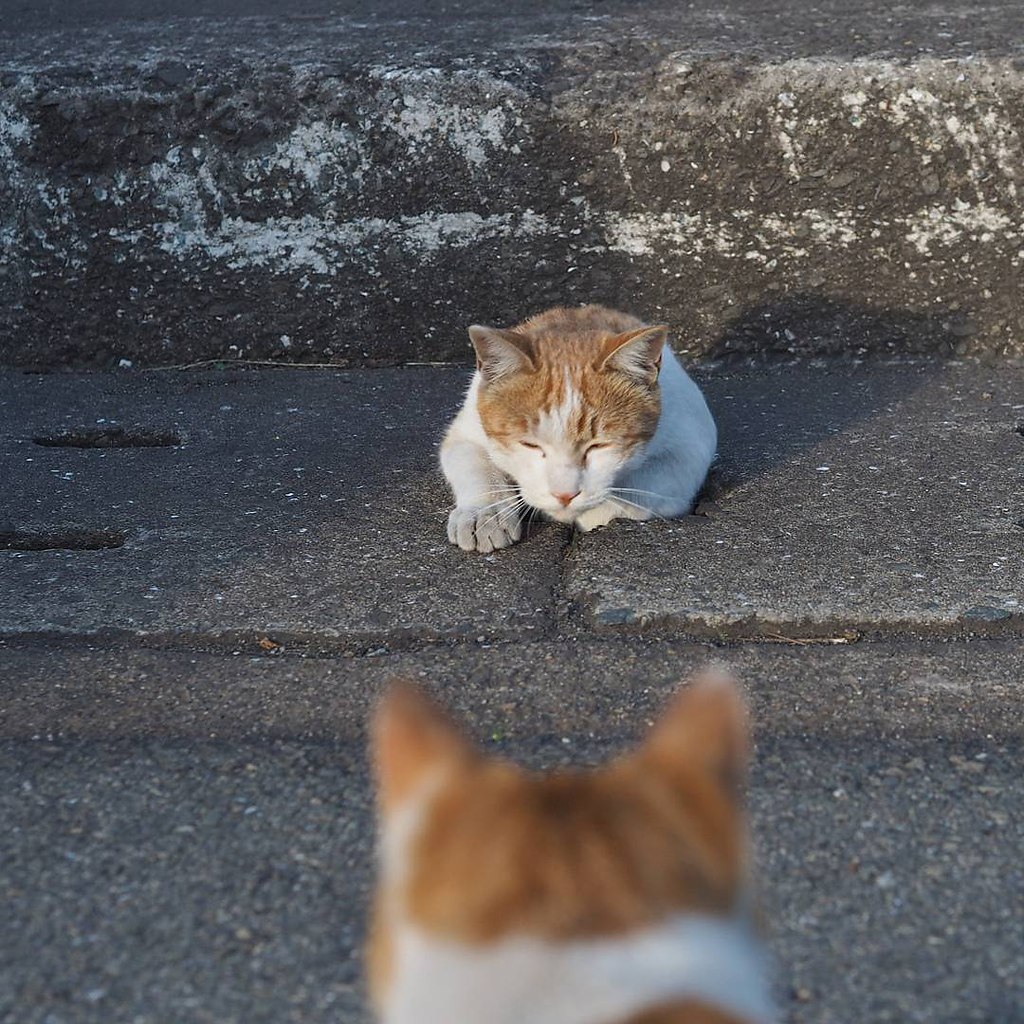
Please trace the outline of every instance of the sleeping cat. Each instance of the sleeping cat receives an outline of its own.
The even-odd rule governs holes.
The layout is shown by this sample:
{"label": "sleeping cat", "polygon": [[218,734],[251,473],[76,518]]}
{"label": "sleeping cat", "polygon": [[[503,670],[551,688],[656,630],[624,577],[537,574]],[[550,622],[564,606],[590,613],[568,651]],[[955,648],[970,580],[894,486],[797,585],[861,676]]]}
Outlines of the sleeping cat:
{"label": "sleeping cat", "polygon": [[730,680],[707,673],[682,692],[640,749],[601,768],[536,774],[483,754],[423,692],[401,683],[384,699],[373,725],[380,822],[380,865],[369,957],[373,1001],[382,1024],[763,1024],[773,1018],[763,953],[749,920],[746,833],[740,795],[748,761],[745,711]]}
{"label": "sleeping cat", "polygon": [[666,345],[667,327],[643,325],[637,318],[597,305],[547,310],[509,330],[478,326],[468,328],[477,356],[477,368],[464,403],[441,444],[441,466],[456,498],[448,523],[449,540],[464,549],[488,552],[513,544],[521,536],[521,513],[527,505],[587,532],[616,518],[676,517],[688,513],[716,452],[716,427],[702,395]]}

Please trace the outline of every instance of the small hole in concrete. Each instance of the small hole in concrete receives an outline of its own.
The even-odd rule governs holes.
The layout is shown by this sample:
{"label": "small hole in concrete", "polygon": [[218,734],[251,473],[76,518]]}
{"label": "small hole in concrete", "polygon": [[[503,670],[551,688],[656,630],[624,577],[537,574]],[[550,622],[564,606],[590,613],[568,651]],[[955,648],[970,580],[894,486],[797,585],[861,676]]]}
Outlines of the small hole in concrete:
{"label": "small hole in concrete", "polygon": [[172,447],[182,445],[182,437],[171,431],[111,427],[109,428],[86,428],[33,437],[34,444],[46,447],[86,448],[129,448]]}
{"label": "small hole in concrete", "polygon": [[1014,428],[1015,432],[1020,435],[1024,436],[1024,423],[1020,423]]}
{"label": "small hole in concrete", "polygon": [[95,529],[65,528],[51,530],[33,529],[0,530],[0,550],[29,551],[62,550],[96,550],[122,547],[128,537],[126,531]]}

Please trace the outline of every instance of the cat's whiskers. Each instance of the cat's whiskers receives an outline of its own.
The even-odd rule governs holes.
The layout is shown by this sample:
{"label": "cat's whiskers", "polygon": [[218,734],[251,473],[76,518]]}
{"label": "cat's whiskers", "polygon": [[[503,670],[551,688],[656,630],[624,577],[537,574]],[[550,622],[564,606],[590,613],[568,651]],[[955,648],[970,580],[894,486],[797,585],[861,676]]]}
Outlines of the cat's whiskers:
{"label": "cat's whiskers", "polygon": [[526,501],[520,497],[510,508],[501,510],[496,517],[499,524],[503,526],[507,522],[523,508],[527,505]]}
{"label": "cat's whiskers", "polygon": [[620,505],[631,507],[644,512],[651,516],[665,522],[669,522],[668,518],[658,513],[652,509],[637,502],[623,497],[619,494],[609,492],[609,500]]}
{"label": "cat's whiskers", "polygon": [[518,485],[511,484],[513,485],[505,485],[498,487],[492,488],[482,495],[484,497],[488,497],[505,493],[518,493],[520,489]]}
{"label": "cat's whiskers", "polygon": [[670,497],[653,491],[634,488],[613,487],[608,489],[610,493],[615,494],[620,493],[624,494],[628,493],[647,496],[667,501],[671,501]]}
{"label": "cat's whiskers", "polygon": [[[512,492],[486,505],[480,507],[478,511],[482,512],[495,508],[499,508],[499,512],[494,514],[497,516],[505,509],[499,507],[517,501],[519,488],[514,486],[507,489]],[[440,510],[436,510],[430,513],[438,518],[447,519],[455,509],[455,506],[447,506]],[[483,495],[483,497],[490,497],[498,492],[496,488]]]}
{"label": "cat's whiskers", "polygon": [[480,512],[492,509],[493,508],[500,508],[507,504],[518,500],[515,495],[509,495],[483,506],[480,506],[477,511]]}

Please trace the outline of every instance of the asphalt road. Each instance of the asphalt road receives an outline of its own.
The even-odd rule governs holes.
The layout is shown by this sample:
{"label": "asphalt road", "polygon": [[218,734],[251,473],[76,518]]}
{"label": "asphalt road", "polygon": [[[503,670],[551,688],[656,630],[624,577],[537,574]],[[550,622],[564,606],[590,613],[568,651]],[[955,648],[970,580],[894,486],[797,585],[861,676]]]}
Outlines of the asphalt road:
{"label": "asphalt road", "polygon": [[365,743],[366,709],[387,678],[396,672],[421,678],[460,708],[486,745],[539,767],[599,760],[620,751],[640,734],[679,676],[710,656],[724,660],[745,678],[755,707],[758,743],[750,794],[765,909],[786,1021],[980,1022],[1017,1020],[1024,995],[1024,879],[1020,865],[1021,723],[1006,713],[1020,702],[1021,651],[993,644],[795,649],[791,647],[716,649],[616,640],[577,644],[459,648],[349,660],[20,648],[0,649],[0,669],[9,694],[0,743],[0,857],[5,914],[0,929],[0,1020],[9,1021],[365,1022],[360,953],[371,876],[373,832]]}

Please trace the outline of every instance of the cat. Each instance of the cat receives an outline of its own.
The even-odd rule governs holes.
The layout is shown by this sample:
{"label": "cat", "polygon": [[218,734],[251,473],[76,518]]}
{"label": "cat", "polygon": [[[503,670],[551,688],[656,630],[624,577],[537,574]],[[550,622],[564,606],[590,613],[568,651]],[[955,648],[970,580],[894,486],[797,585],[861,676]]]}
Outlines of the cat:
{"label": "cat", "polygon": [[465,550],[486,553],[509,546],[522,536],[522,511],[528,506],[587,532],[619,517],[637,520],[678,517],[689,511],[716,453],[717,434],[714,420],[700,391],[666,344],[667,326],[647,326],[634,317],[596,304],[575,308],[553,308],[507,330],[475,325],[468,330],[477,355],[477,367],[463,405],[441,444],[440,463],[456,500],[448,522],[448,540]]}
{"label": "cat", "polygon": [[751,923],[745,818],[741,798],[748,758],[747,714],[732,681],[707,672],[681,692],[640,748],[600,768],[535,774],[481,752],[439,706],[410,684],[394,685],[379,706],[372,729],[379,812],[379,874],[368,953],[371,995],[381,1024],[761,1024],[773,1019],[764,954]]}

